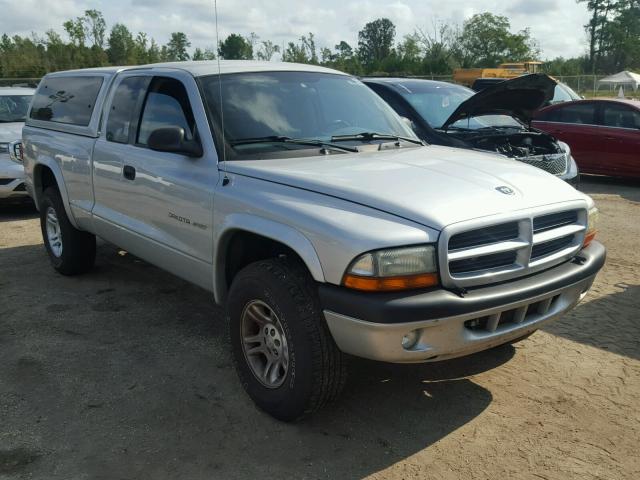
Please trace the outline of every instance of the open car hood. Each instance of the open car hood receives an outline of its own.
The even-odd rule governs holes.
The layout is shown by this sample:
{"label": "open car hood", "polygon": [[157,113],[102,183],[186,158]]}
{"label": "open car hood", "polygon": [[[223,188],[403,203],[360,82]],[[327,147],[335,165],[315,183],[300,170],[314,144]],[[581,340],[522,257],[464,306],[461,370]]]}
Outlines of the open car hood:
{"label": "open car hood", "polygon": [[534,112],[550,101],[553,97],[557,82],[547,75],[543,74],[529,74],[499,83],[489,87],[477,93],[459,105],[442,126],[442,130],[459,120],[482,115],[500,114],[514,117],[528,125],[532,119]]}

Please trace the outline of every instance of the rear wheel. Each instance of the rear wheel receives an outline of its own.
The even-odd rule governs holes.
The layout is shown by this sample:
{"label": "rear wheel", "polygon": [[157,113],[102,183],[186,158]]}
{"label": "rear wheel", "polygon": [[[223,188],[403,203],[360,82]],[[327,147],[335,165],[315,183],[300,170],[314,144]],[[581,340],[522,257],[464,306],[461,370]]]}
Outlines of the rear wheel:
{"label": "rear wheel", "polygon": [[231,344],[238,374],[244,388],[255,403],[266,412],[278,419],[285,421],[293,421],[313,412],[339,396],[346,379],[346,364],[344,356],[337,347],[325,323],[315,292],[315,285],[304,268],[286,259],[271,259],[251,264],[238,273],[230,289],[228,305]]}
{"label": "rear wheel", "polygon": [[95,236],[89,233],[78,230],[71,223],[67,215],[58,188],[50,187],[45,190],[40,206],[40,222],[45,247],[52,265],[59,272],[65,275],[72,275],[86,272],[92,268],[95,260],[96,248]]}

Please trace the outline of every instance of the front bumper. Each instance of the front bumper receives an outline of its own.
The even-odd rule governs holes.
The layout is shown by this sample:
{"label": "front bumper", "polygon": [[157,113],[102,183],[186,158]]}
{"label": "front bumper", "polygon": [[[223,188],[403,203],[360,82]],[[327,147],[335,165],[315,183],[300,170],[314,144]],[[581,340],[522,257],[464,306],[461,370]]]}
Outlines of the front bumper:
{"label": "front bumper", "polygon": [[[605,248],[597,242],[593,242],[590,246],[580,251],[573,260],[538,274],[497,285],[470,290],[463,295],[442,289],[416,293],[369,294],[321,284],[319,291],[326,321],[336,343],[343,352],[365,358],[396,363],[411,363],[443,360],[466,355],[506,343],[530,333],[567,312],[575,306],[589,289],[605,260]],[[416,330],[417,342],[409,348],[403,348],[402,337]]]}
{"label": "front bumper", "polygon": [[24,182],[24,167],[20,164],[15,163],[9,159],[8,155],[0,154],[0,199],[11,198],[24,197],[28,196]]}

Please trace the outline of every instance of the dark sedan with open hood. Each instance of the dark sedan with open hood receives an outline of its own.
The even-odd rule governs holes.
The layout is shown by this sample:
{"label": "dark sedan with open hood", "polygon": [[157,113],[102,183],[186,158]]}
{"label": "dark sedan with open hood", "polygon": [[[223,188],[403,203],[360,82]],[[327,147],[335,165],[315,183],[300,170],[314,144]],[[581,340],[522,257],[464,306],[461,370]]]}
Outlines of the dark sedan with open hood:
{"label": "dark sedan with open hood", "polygon": [[410,120],[417,135],[426,142],[439,145],[494,151],[522,162],[538,167],[572,183],[577,182],[579,174],[568,145],[541,131],[530,127],[534,112],[553,98],[557,83],[547,75],[531,74],[503,82],[476,93],[465,87],[445,82],[403,78],[364,78],[363,82],[371,88],[390,104],[398,114]]}

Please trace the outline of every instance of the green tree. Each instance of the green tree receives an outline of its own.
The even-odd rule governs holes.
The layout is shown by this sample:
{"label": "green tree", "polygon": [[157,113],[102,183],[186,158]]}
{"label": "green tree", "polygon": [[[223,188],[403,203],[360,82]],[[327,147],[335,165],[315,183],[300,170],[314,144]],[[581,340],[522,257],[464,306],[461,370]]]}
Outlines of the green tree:
{"label": "green tree", "polygon": [[446,24],[440,24],[434,23],[430,32],[420,29],[415,32],[418,41],[421,45],[423,53],[422,66],[423,73],[434,75],[441,74],[448,74],[455,68],[459,66],[457,58],[459,57],[458,40],[459,34],[458,27]]}
{"label": "green tree", "polygon": [[280,52],[280,47],[269,40],[265,41],[262,41],[259,49],[257,52],[257,59],[264,61],[270,61],[275,54]]}
{"label": "green tree", "polygon": [[248,60],[253,59],[253,48],[249,40],[241,35],[232,33],[223,41],[219,44],[218,53],[221,58],[229,60],[237,59],[244,60]]}
{"label": "green tree", "polygon": [[363,63],[370,70],[377,68],[382,61],[391,55],[393,47],[395,35],[395,26],[388,18],[382,18],[371,22],[367,23],[358,35],[358,55]]}
{"label": "green tree", "polygon": [[539,48],[527,29],[514,34],[510,32],[510,22],[506,17],[486,12],[474,16],[464,22],[463,27],[458,39],[460,62],[464,67],[494,67],[505,61],[521,61],[535,59],[539,54]]}
{"label": "green tree", "polygon": [[216,58],[215,51],[212,49],[206,48],[208,49],[203,50],[200,48],[196,48],[192,57],[193,60],[213,60]]}
{"label": "green tree", "polygon": [[173,32],[169,41],[166,46],[166,56],[168,61],[182,61],[189,60],[190,56],[186,50],[192,45],[188,39],[186,34],[182,32]]}
{"label": "green tree", "polygon": [[109,36],[107,53],[109,61],[112,65],[125,65],[135,63],[135,43],[132,35],[128,28],[123,24],[117,22],[112,28]]}
{"label": "green tree", "polygon": [[79,19],[82,23],[85,35],[85,38],[91,41],[93,46],[103,49],[104,48],[106,28],[106,23],[101,12],[94,9],[85,11],[84,17]]}
{"label": "green tree", "polygon": [[609,34],[609,29],[610,13],[614,10],[614,6],[617,0],[577,0],[578,3],[586,3],[591,16],[588,23],[585,27],[589,40],[589,59],[590,69],[594,74],[597,69],[598,58],[602,55]]}
{"label": "green tree", "polygon": [[419,74],[422,66],[423,54],[421,46],[420,37],[415,33],[410,35],[406,35],[401,43],[396,47],[396,55],[391,55],[397,59],[397,71],[405,73]]}
{"label": "green tree", "polygon": [[607,32],[607,48],[599,52],[601,57],[606,58],[605,66],[610,71],[617,71],[625,69],[635,69],[640,68],[640,0],[620,0],[616,3],[614,15],[608,25]]}
{"label": "green tree", "polygon": [[309,33],[309,35],[300,37],[299,43],[289,42],[282,55],[282,60],[286,62],[318,64],[319,63],[314,36],[313,33]]}
{"label": "green tree", "polygon": [[84,23],[82,18],[78,18],[74,20],[68,20],[63,23],[63,27],[67,33],[72,43],[73,44],[78,47],[83,47],[85,44],[86,36],[84,27]]}
{"label": "green tree", "polygon": [[147,59],[148,63],[159,63],[162,59],[162,54],[160,48],[154,39],[151,40],[149,47],[147,51]]}
{"label": "green tree", "polygon": [[309,63],[310,61],[304,44],[297,44],[293,42],[288,42],[287,46],[283,52],[282,57],[283,62],[301,63]]}

